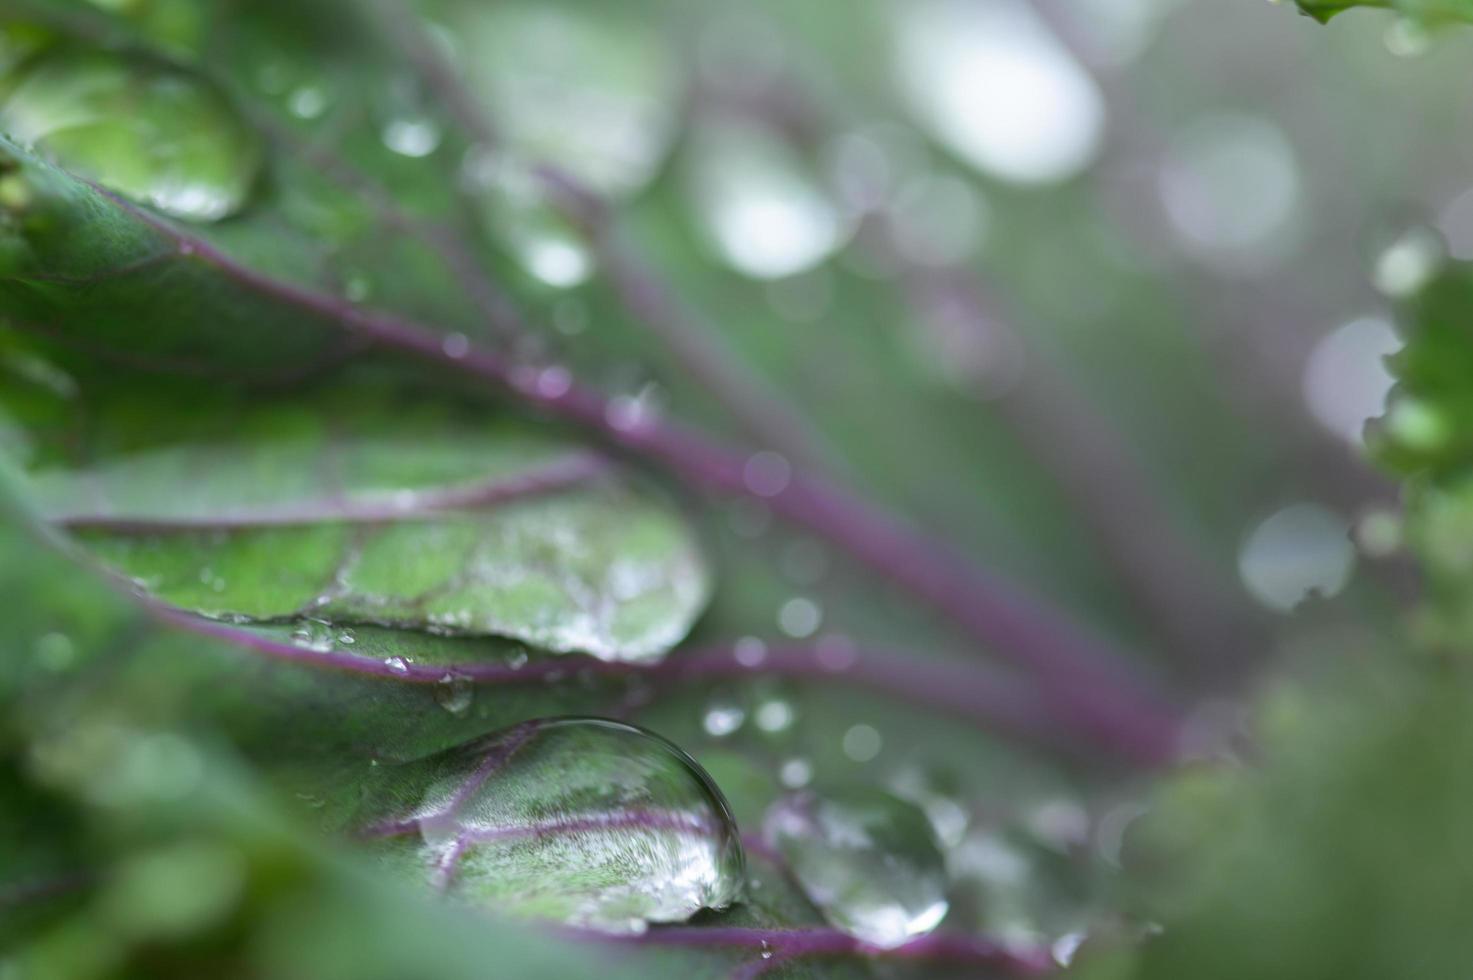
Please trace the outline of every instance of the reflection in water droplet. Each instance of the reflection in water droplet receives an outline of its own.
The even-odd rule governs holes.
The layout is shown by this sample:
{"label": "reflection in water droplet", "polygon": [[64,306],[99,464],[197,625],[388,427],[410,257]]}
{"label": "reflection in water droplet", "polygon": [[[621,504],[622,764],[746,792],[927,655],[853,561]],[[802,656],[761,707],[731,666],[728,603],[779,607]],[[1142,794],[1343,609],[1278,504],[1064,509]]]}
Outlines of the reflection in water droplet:
{"label": "reflection in water droplet", "polygon": [[652,179],[675,137],[680,106],[681,72],[673,49],[646,18],[621,13],[617,5],[566,5],[549,3],[501,2],[463,5],[465,16],[457,28],[464,41],[465,63],[498,125],[502,144],[518,158],[536,164],[551,164],[604,197],[621,198],[641,189]]}
{"label": "reflection in water droplet", "polygon": [[737,271],[758,279],[779,279],[809,270],[823,262],[847,240],[854,226],[796,153],[775,135],[759,126],[709,125],[696,131],[687,152],[686,173],[691,206],[714,252]]}
{"label": "reflection in water droplet", "polygon": [[1239,556],[1240,575],[1249,592],[1268,608],[1288,612],[1312,594],[1330,598],[1340,592],[1349,581],[1355,562],[1355,550],[1349,538],[1347,522],[1318,504],[1304,503],[1286,507],[1260,523],[1246,539]]}
{"label": "reflection in water droplet", "polygon": [[[397,857],[417,863],[434,885],[463,900],[502,911],[618,932],[641,931],[647,923],[682,921],[703,908],[722,909],[740,899],[744,885],[744,861],[738,833],[725,800],[707,774],[677,747],[639,728],[600,719],[572,718],[523,723],[421,761],[383,769],[373,819],[363,834],[387,845]],[[403,801],[419,799],[406,810]]]}
{"label": "reflection in water droplet", "polygon": [[1023,183],[1057,182],[1077,175],[1094,159],[1101,141],[1105,120],[1104,100],[1095,84],[1024,0],[994,0],[983,5],[960,0],[900,0],[892,5],[897,18],[897,72],[901,91],[913,114],[930,134],[984,173],[1005,180]]}
{"label": "reflection in water droplet", "polygon": [[1300,174],[1293,149],[1281,128],[1265,120],[1248,116],[1226,115],[1199,120],[1173,139],[1160,178],[1160,193],[1168,218],[1184,243],[1211,261],[1250,272],[1268,267],[1293,244],[1293,231],[1300,189]]}
{"label": "reflection in water droplet", "polygon": [[1394,380],[1383,360],[1401,348],[1401,343],[1390,323],[1378,317],[1367,317],[1345,324],[1324,337],[1314,348],[1307,362],[1303,378],[1304,397],[1311,412],[1326,428],[1355,446],[1362,445],[1365,422],[1383,414]]}
{"label": "reflection in water droplet", "polygon": [[935,929],[948,911],[944,862],[925,815],[912,804],[881,792],[856,790],[842,795],[819,797],[807,792],[775,803],[765,821],[765,835],[783,855],[801,888],[831,924],[867,942],[891,948]]}
{"label": "reflection in water droplet", "polygon": [[202,79],[160,62],[98,51],[65,51],[43,56],[22,70],[0,104],[0,131],[51,156],[67,168],[179,218],[212,222],[241,209],[262,163],[262,145],[258,133],[247,127],[223,94]]}

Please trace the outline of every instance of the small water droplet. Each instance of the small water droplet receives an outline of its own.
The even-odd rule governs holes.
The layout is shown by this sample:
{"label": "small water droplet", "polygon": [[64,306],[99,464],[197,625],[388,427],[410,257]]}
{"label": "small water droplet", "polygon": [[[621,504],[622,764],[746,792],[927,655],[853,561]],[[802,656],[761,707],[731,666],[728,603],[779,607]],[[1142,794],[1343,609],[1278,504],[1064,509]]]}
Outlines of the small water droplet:
{"label": "small water droplet", "polygon": [[791,637],[800,639],[812,636],[822,624],[822,609],[814,600],[803,597],[794,597],[783,603],[778,614],[778,624],[783,633]]}
{"label": "small water droplet", "polygon": [[408,674],[409,666],[405,658],[395,656],[384,659],[384,663],[391,671],[401,674]]}
{"label": "small water droplet", "polygon": [[747,636],[736,641],[733,648],[733,658],[741,666],[751,669],[759,668],[767,658],[768,652],[766,643],[757,637]]}
{"label": "small water droplet", "polygon": [[470,341],[464,333],[451,333],[444,338],[441,346],[445,355],[456,360],[462,359],[469,353],[471,346]]}
{"label": "small water droplet", "polygon": [[724,909],[740,898],[746,878],[739,834],[721,792],[697,764],[672,744],[642,729],[602,719],[572,718],[522,723],[423,760],[390,767],[368,803],[369,825],[396,828],[382,839],[402,852],[402,827],[416,828],[421,843],[416,856],[431,884],[462,899],[501,912],[528,915],[619,933],[640,932],[651,922],[681,922],[702,909]]}
{"label": "small water droplet", "polygon": [[743,469],[743,481],[748,490],[761,497],[767,498],[776,497],[786,489],[790,482],[792,470],[788,460],[780,454],[769,450],[764,450],[753,454],[746,462]]}
{"label": "small water droplet", "polygon": [[1069,932],[1057,938],[1050,947],[1051,955],[1055,962],[1062,967],[1070,967],[1078,951],[1087,939],[1087,935],[1082,932]]}
{"label": "small water droplet", "polygon": [[53,672],[60,672],[69,668],[75,661],[75,648],[70,638],[63,633],[53,632],[44,635],[37,639],[34,646],[34,654],[37,664],[44,669]]}
{"label": "small water droplet", "polygon": [[791,704],[786,701],[774,699],[765,702],[758,707],[754,716],[754,720],[758,728],[764,732],[775,733],[784,731],[791,727],[795,718],[795,713]]}
{"label": "small water droplet", "polygon": [[350,630],[344,629],[337,636],[337,642],[342,645],[352,645],[356,643],[356,635]]}
{"label": "small water droplet", "polygon": [[1418,293],[1433,279],[1444,264],[1447,254],[1447,244],[1436,230],[1425,225],[1416,225],[1391,239],[1375,257],[1371,274],[1372,283],[1379,292],[1391,299],[1405,299]]}
{"label": "small water droplet", "polygon": [[868,762],[877,757],[881,750],[883,743],[882,737],[878,730],[868,724],[857,724],[847,729],[842,739],[842,748],[846,756],[855,762]]}
{"label": "small water droplet", "polygon": [[331,625],[325,621],[314,619],[306,619],[297,623],[290,634],[290,638],[295,645],[317,652],[327,652],[334,649],[336,634]]}
{"label": "small water droplet", "polygon": [[467,711],[473,703],[474,695],[474,688],[469,679],[463,676],[447,673],[438,682],[435,689],[435,697],[440,706],[453,715],[460,715]]}
{"label": "small water droplet", "polygon": [[384,127],[381,135],[385,146],[393,152],[411,158],[423,158],[434,152],[441,143],[442,131],[438,123],[428,118],[399,118],[390,121]]}
{"label": "small water droplet", "polygon": [[813,774],[811,765],[807,760],[800,758],[794,758],[785,761],[781,766],[779,772],[779,779],[783,786],[789,789],[800,789],[806,786],[811,782]]}
{"label": "small water droplet", "polygon": [[944,861],[925,816],[916,806],[885,793],[869,790],[856,790],[823,798],[808,792],[777,802],[765,819],[765,835],[783,855],[800,887],[831,924],[866,942],[883,947],[895,947],[935,929],[948,912]]}
{"label": "small water droplet", "polygon": [[289,95],[287,105],[292,115],[304,120],[318,119],[326,110],[328,106],[327,93],[321,88],[314,85],[304,85],[296,89]]}
{"label": "small water droplet", "polygon": [[703,727],[708,734],[716,738],[722,738],[731,735],[740,729],[745,721],[746,713],[740,706],[724,702],[710,706],[703,717]]}
{"label": "small water droplet", "polygon": [[344,283],[343,290],[344,298],[353,303],[362,303],[370,297],[372,291],[371,282],[366,275],[355,274],[348,277]]}
{"label": "small water droplet", "polygon": [[1397,17],[1387,27],[1383,36],[1383,42],[1388,52],[1398,57],[1409,58],[1419,57],[1427,52],[1431,44],[1431,36],[1426,27],[1413,18],[1405,17]]}

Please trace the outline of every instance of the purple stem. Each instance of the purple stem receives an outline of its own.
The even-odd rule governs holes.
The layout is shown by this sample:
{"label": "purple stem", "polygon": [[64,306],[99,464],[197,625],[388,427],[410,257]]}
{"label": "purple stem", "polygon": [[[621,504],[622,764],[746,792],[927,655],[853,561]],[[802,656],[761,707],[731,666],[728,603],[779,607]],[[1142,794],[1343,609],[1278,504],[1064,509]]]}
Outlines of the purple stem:
{"label": "purple stem", "polygon": [[837,930],[822,928],[790,930],[736,927],[711,927],[685,926],[677,929],[654,929],[638,935],[611,937],[583,932],[574,934],[639,945],[660,945],[703,948],[724,947],[768,951],[788,959],[804,957],[857,955],[869,958],[905,961],[946,963],[998,970],[1020,977],[1040,976],[1053,972],[1055,965],[1048,951],[1041,948],[1022,948],[980,937],[946,934],[929,935],[890,949],[874,945]]}
{"label": "purple stem", "polygon": [[[1165,763],[1174,757],[1180,720],[1136,670],[1098,638],[1075,626],[1062,611],[1047,607],[938,544],[930,542],[880,510],[821,478],[795,472],[786,486],[763,499],[774,512],[833,541],[859,561],[943,614],[980,644],[993,649],[1033,672],[1059,711],[1072,715],[1078,726],[1145,763]],[[675,423],[646,417],[631,421],[621,417],[601,394],[573,383],[566,369],[515,367],[491,351],[477,347],[447,351],[440,336],[428,327],[398,315],[365,310],[337,297],[270,277],[236,262],[210,244],[187,235],[135,205],[98,188],[121,209],[176,242],[182,255],[206,264],[241,287],[327,320],[370,340],[488,382],[548,414],[593,430],[615,445],[661,463],[690,482],[721,493],[749,493],[742,474],[747,457]]]}
{"label": "purple stem", "polygon": [[616,228],[606,203],[564,171],[544,165],[536,173],[566,216],[581,228],[599,255],[604,273],[629,315],[650,330],[701,389],[706,391],[757,444],[779,451],[791,461],[814,470],[831,469],[832,452],[822,447],[820,438],[800,416],[722,340],[722,333],[665,285],[644,256]]}
{"label": "purple stem", "polygon": [[610,471],[610,461],[598,453],[574,452],[524,473],[442,488],[413,491],[411,497],[399,499],[393,494],[379,494],[352,499],[327,499],[282,506],[228,511],[216,515],[159,518],[90,513],[47,515],[47,520],[55,526],[130,534],[208,530],[235,530],[334,523],[379,524],[436,517],[447,512],[482,509],[575,487]]}

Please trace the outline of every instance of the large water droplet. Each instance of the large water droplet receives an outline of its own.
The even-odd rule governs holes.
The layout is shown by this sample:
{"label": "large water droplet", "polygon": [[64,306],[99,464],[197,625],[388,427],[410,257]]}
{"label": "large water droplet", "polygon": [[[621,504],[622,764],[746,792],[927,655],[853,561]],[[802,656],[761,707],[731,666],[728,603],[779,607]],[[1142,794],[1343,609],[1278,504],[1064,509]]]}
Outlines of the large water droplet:
{"label": "large water droplet", "polygon": [[522,723],[424,760],[379,770],[386,781],[373,798],[380,801],[365,835],[386,844],[394,855],[411,863],[438,888],[464,900],[498,910],[617,932],[641,931],[647,923],[683,921],[701,909],[723,909],[740,899],[744,885],[744,860],[739,835],[724,798],[709,776],[681,750],[654,734],[622,723],[590,718],[562,718]]}
{"label": "large water droplet", "polygon": [[1018,0],[971,3],[964,0],[904,0],[896,4],[897,71],[901,92],[923,128],[981,171],[1004,180],[1025,183],[1055,182],[1073,177],[1090,163],[1098,150],[1105,122],[1104,102],[1099,89],[1028,4]]}
{"label": "large water droplet", "polygon": [[780,850],[805,893],[832,924],[866,942],[890,948],[935,929],[948,911],[944,862],[926,815],[912,804],[878,791],[852,791],[841,796],[821,797],[806,792],[780,801],[768,812],[765,829],[772,844]]}
{"label": "large water droplet", "polygon": [[698,129],[692,140],[687,161],[687,184],[693,208],[714,251],[739,272],[760,279],[776,279],[797,274],[820,264],[847,240],[854,225],[795,152],[763,127],[728,124]]}
{"label": "large water droplet", "polygon": [[673,50],[644,18],[618,15],[615,5],[538,3],[468,4],[463,33],[467,67],[498,124],[502,144],[519,159],[558,167],[603,196],[623,197],[645,186],[653,177],[676,135],[682,81]]}
{"label": "large water droplet", "polygon": [[161,62],[111,53],[66,51],[44,56],[24,71],[0,106],[0,131],[55,158],[64,167],[177,217],[199,221],[219,220],[242,207],[262,162],[262,145],[258,133],[247,127],[223,95],[204,80]]}

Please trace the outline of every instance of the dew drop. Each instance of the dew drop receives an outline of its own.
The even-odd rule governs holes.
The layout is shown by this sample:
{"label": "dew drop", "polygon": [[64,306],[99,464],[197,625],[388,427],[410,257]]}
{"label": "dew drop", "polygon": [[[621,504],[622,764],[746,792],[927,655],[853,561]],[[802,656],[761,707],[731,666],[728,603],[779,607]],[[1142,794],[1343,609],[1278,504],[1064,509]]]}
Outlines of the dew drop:
{"label": "dew drop", "polygon": [[779,769],[779,779],[783,786],[790,789],[801,789],[810,783],[813,775],[811,763],[801,758],[792,758],[784,762]]}
{"label": "dew drop", "polygon": [[878,730],[868,724],[857,724],[847,729],[842,739],[842,748],[845,755],[852,760],[858,762],[869,762],[878,756],[883,745],[883,739]]}
{"label": "dew drop", "polygon": [[847,241],[854,226],[814,174],[807,170],[794,152],[773,135],[757,127],[728,125],[700,128],[693,138],[686,165],[688,194],[703,231],[715,254],[738,272],[757,279],[780,279],[813,269]]}
{"label": "dew drop", "polygon": [[754,720],[758,728],[764,732],[775,733],[784,731],[791,727],[795,718],[795,713],[790,702],[774,699],[765,702],[758,707],[754,716]]}
{"label": "dew drop", "polygon": [[565,718],[523,723],[425,759],[379,770],[383,779],[369,799],[363,835],[381,843],[392,858],[416,864],[432,885],[460,900],[491,909],[619,933],[642,932],[650,922],[681,922],[702,909],[724,909],[741,898],[746,873],[740,838],[726,801],[708,775],[680,749],[650,732],[621,723],[591,718]]}
{"label": "dew drop", "polygon": [[777,496],[785,490],[790,482],[792,470],[788,460],[780,454],[769,450],[762,450],[749,457],[743,468],[743,481],[748,490],[760,497],[769,498]]}
{"label": "dew drop", "polygon": [[876,790],[854,790],[824,798],[808,792],[781,800],[769,810],[765,823],[765,835],[784,857],[802,889],[832,925],[870,944],[890,948],[935,930],[948,911],[944,860],[924,813],[910,803]]}
{"label": "dew drop", "polygon": [[768,652],[766,643],[757,637],[747,636],[736,641],[733,648],[733,657],[739,665],[751,669],[759,668],[767,658]]}
{"label": "dew drop", "polygon": [[290,113],[300,119],[311,120],[321,117],[328,107],[328,99],[324,89],[314,85],[305,85],[293,90],[288,97],[287,106]]}
{"label": "dew drop", "polygon": [[603,197],[620,199],[642,188],[654,177],[677,133],[683,80],[674,47],[653,28],[649,19],[618,13],[618,5],[572,5],[508,2],[467,5],[462,31],[470,75],[498,122],[502,142],[519,158],[552,165]]}
{"label": "dew drop", "polygon": [[1433,278],[1441,268],[1447,255],[1447,244],[1437,230],[1424,225],[1417,225],[1394,237],[1377,255],[1372,266],[1371,275],[1372,283],[1381,294],[1392,299],[1405,299],[1422,290]]}
{"label": "dew drop", "polygon": [[384,127],[381,136],[386,147],[394,153],[411,158],[423,158],[434,152],[440,144],[443,135],[439,124],[429,118],[400,118],[389,121]]}
{"label": "dew drop", "polygon": [[290,635],[291,641],[297,646],[317,652],[327,652],[334,649],[336,634],[331,625],[325,621],[314,619],[305,619],[296,624]]}
{"label": "dew drop", "polygon": [[795,597],[786,601],[779,609],[778,618],[779,628],[788,636],[799,639],[811,636],[817,631],[822,622],[822,608],[814,601],[804,597]]}
{"label": "dew drop", "polygon": [[399,674],[407,674],[409,669],[407,661],[403,657],[394,656],[385,659],[384,664],[392,671]]}
{"label": "dew drop", "polygon": [[442,351],[446,356],[456,360],[466,357],[471,347],[468,337],[462,333],[453,333],[446,336],[442,342]]}
{"label": "dew drop", "polygon": [[1104,99],[1098,87],[1024,0],[996,0],[982,5],[960,0],[904,0],[893,5],[898,17],[896,67],[901,94],[922,127],[978,170],[1001,179],[1021,183],[1054,183],[1077,175],[1094,159],[1101,142],[1105,121]]}
{"label": "dew drop", "polygon": [[746,714],[742,707],[732,704],[723,702],[709,707],[703,718],[703,727],[707,734],[716,738],[722,738],[737,732],[745,722]]}
{"label": "dew drop", "polygon": [[35,59],[14,80],[0,104],[0,131],[53,157],[70,170],[181,219],[213,222],[240,210],[263,164],[261,136],[246,125],[225,96],[203,79],[162,62],[103,51],[60,51]]}
{"label": "dew drop", "polygon": [[474,688],[469,679],[463,676],[446,673],[436,685],[434,693],[437,703],[452,715],[463,715],[472,705],[474,697]]}

